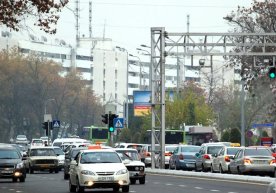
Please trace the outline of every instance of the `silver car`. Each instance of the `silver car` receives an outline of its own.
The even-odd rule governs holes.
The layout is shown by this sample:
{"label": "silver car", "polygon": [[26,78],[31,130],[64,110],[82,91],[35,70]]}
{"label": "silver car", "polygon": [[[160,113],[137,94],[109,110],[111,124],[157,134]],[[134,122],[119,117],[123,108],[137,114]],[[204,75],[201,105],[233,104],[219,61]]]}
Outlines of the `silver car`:
{"label": "silver car", "polygon": [[197,152],[196,155],[196,160],[195,167],[195,171],[203,171],[205,172],[210,171],[211,167],[212,160],[214,155],[218,153],[221,148],[225,147],[225,145],[220,143],[206,143],[202,144],[200,149],[198,154]]}
{"label": "silver car", "polygon": [[224,173],[229,171],[229,169],[230,159],[233,158],[237,151],[241,149],[241,147],[228,147],[224,146],[218,153],[219,154],[215,154],[213,157],[211,168],[211,172],[217,172]]}
{"label": "silver car", "polygon": [[275,176],[275,172],[276,160],[273,156],[275,156],[275,154],[274,153],[272,157],[272,152],[269,148],[265,147],[247,147],[240,149],[235,155],[233,159],[231,160],[229,165],[230,173],[236,173],[240,174],[251,173],[255,172],[256,173],[269,173]]}

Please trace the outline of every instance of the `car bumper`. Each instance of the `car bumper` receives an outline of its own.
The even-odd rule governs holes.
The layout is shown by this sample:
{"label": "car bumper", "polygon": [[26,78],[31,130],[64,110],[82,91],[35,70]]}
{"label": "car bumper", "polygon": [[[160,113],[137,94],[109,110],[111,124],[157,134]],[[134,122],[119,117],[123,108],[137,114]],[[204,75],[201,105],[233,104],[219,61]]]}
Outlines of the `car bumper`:
{"label": "car bumper", "polygon": [[8,170],[0,170],[0,178],[19,178],[23,176],[26,176],[26,172],[25,169],[17,169],[13,170],[15,169],[11,170],[10,169]]}
{"label": "car bumper", "polygon": [[195,161],[187,161],[183,160],[185,161],[179,161],[179,167],[183,169],[195,169]]}
{"label": "car bumper", "polygon": [[33,165],[30,167],[34,170],[38,170],[51,169],[57,169],[60,167],[57,165],[43,164],[39,164],[41,165]]}
{"label": "car bumper", "polygon": [[241,172],[269,172],[271,173],[275,171],[275,166],[273,165],[246,165],[240,168]]}
{"label": "car bumper", "polygon": [[[79,181],[80,185],[86,188],[107,188],[120,187],[125,186],[130,184],[129,174],[127,174],[129,173],[120,175],[104,176],[99,176],[81,175],[79,177]],[[100,179],[101,178],[103,179]]]}
{"label": "car bumper", "polygon": [[129,171],[130,180],[131,179],[137,179],[144,178],[146,174],[145,173],[144,171],[136,172],[138,171]]}

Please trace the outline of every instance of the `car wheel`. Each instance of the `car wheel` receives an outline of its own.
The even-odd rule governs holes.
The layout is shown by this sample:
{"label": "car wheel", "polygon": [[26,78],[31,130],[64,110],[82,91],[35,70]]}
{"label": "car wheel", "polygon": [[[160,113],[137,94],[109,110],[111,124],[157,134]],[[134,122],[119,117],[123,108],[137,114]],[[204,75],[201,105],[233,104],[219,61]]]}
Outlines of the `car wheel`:
{"label": "car wheel", "polygon": [[144,177],[139,179],[139,183],[141,184],[145,184],[145,175]]}
{"label": "car wheel", "polygon": [[55,173],[59,173],[59,168],[56,168],[55,171]]}
{"label": "car wheel", "polygon": [[242,175],[243,174],[240,170],[238,166],[237,171],[239,175]]}
{"label": "car wheel", "polygon": [[219,167],[219,171],[220,173],[224,173],[224,172],[221,165]]}
{"label": "car wheel", "polygon": [[273,177],[276,177],[276,170],[274,170]]}
{"label": "car wheel", "polygon": [[25,182],[25,176],[23,176],[19,178],[20,182]]}
{"label": "car wheel", "polygon": [[49,173],[53,173],[53,170],[51,169],[50,168]]}
{"label": "car wheel", "polygon": [[64,173],[64,180],[67,180],[69,177],[69,175]]}
{"label": "car wheel", "polygon": [[78,193],[83,193],[84,191],[84,187],[80,185],[78,178],[76,180],[77,183],[76,190]]}
{"label": "car wheel", "polygon": [[122,188],[122,192],[129,192],[129,186],[123,186]]}
{"label": "car wheel", "polygon": [[176,170],[180,170],[180,169],[179,165],[178,167],[175,161],[175,168]]}
{"label": "car wheel", "polygon": [[230,168],[230,166],[228,166],[228,173],[231,174],[232,174],[232,172]]}
{"label": "car wheel", "polygon": [[135,184],[136,183],[136,179],[130,179],[131,184]]}
{"label": "car wheel", "polygon": [[69,180],[69,188],[70,192],[76,192],[76,186],[74,185],[72,185],[70,178]]}
{"label": "car wheel", "polygon": [[202,171],[205,172],[207,171],[202,163]]}
{"label": "car wheel", "polygon": [[34,171],[30,166],[29,168],[29,173],[32,174],[34,173]]}
{"label": "car wheel", "polygon": [[199,172],[199,168],[198,170],[197,166],[195,162],[195,172]]}
{"label": "car wheel", "polygon": [[119,187],[113,187],[113,192],[118,192],[119,191]]}
{"label": "car wheel", "polygon": [[12,182],[17,182],[17,178],[12,178]]}

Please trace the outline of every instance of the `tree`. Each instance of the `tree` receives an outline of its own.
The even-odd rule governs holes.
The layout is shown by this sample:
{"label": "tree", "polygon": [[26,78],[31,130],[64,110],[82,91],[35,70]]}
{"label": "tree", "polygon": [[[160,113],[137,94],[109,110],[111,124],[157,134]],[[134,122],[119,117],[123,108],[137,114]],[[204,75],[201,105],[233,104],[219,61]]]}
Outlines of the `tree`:
{"label": "tree", "polygon": [[230,142],[235,143],[240,143],[241,139],[241,134],[239,129],[237,128],[232,128],[230,131],[229,140]]}
{"label": "tree", "polygon": [[227,130],[225,130],[222,134],[220,141],[227,142],[231,140],[229,140],[230,136],[230,132]]}
{"label": "tree", "polygon": [[47,33],[52,34],[56,33],[56,29],[52,25],[56,25],[59,18],[58,12],[60,12],[63,7],[70,1],[66,0],[59,0],[58,3],[53,0],[0,0],[0,24],[4,25],[13,30],[18,31],[22,27],[22,23],[29,17],[34,17],[36,20],[35,25],[39,26],[41,30],[45,31]]}

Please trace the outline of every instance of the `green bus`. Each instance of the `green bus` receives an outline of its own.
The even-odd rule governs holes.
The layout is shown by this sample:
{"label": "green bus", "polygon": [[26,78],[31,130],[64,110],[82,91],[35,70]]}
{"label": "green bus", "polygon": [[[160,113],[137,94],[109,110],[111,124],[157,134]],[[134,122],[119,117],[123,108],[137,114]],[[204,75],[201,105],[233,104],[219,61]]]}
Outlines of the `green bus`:
{"label": "green bus", "polygon": [[101,127],[93,126],[94,125],[90,126],[83,127],[83,135],[85,139],[89,140],[94,144],[108,144],[110,137],[110,133],[107,127]]}

